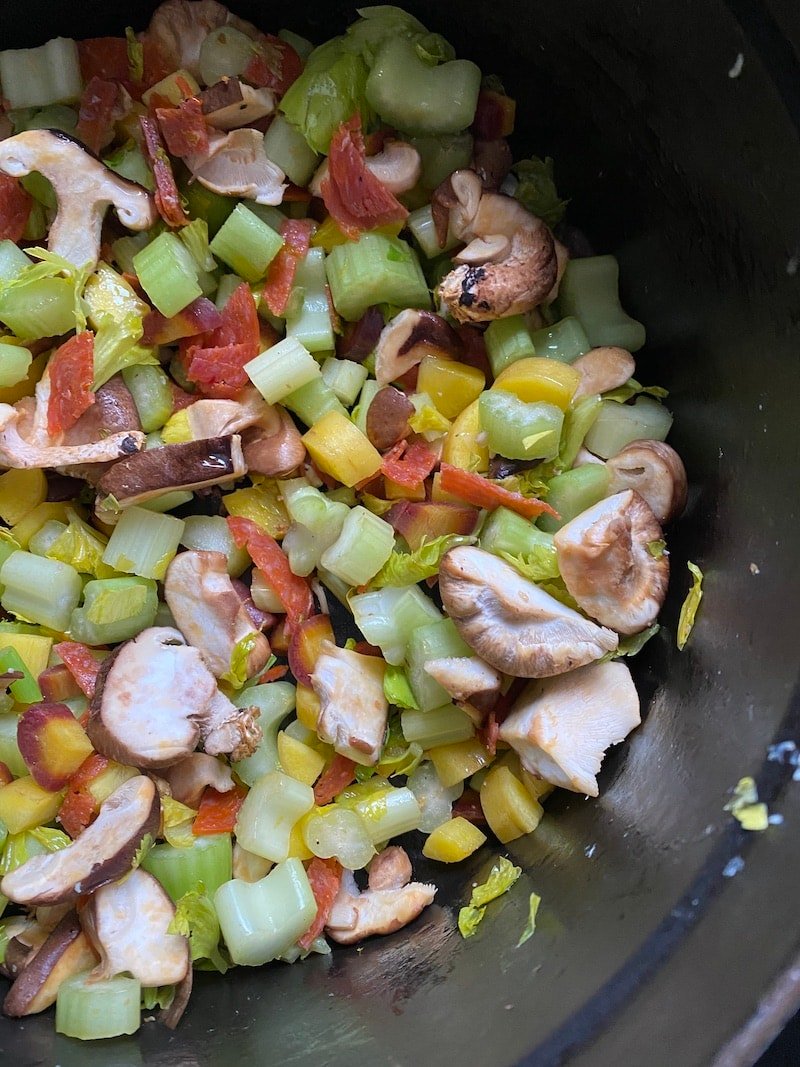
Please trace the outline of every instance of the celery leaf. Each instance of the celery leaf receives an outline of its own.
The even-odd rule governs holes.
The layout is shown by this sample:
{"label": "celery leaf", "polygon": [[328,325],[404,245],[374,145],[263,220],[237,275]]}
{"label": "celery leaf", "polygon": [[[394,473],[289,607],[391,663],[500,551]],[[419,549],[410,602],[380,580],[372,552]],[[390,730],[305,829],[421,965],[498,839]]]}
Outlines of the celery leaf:
{"label": "celery leaf", "polygon": [[189,940],[192,961],[207,960],[219,971],[223,974],[229,969],[229,965],[219,950],[220,930],[219,920],[212,902],[201,881],[194,889],[187,892],[176,903],[176,913],[166,932],[186,936]]}
{"label": "celery leaf", "polygon": [[529,211],[543,220],[550,226],[554,226],[563,218],[568,201],[561,199],[558,195],[554,178],[554,162],[549,156],[544,159],[534,156],[514,164],[512,171],[518,179],[518,185],[514,193],[515,198]]}
{"label": "celery leaf", "polygon": [[419,710],[419,706],[414,698],[406,672],[402,667],[393,665],[387,664],[383,682],[384,694],[389,703],[399,708]]}
{"label": "celery leaf", "polygon": [[696,614],[703,595],[702,584],[704,576],[699,567],[690,561],[686,564],[693,577],[693,582],[680,611],[677,633],[677,647],[681,651],[685,648],[694,625]]}
{"label": "celery leaf", "polygon": [[368,585],[370,589],[379,589],[385,586],[403,586],[417,583],[437,574],[442,556],[448,549],[457,545],[474,542],[474,538],[459,535],[447,534],[423,544],[415,552],[392,552],[388,560]]}
{"label": "celery leaf", "polygon": [[535,893],[531,893],[529,900],[529,916],[528,921],[524,930],[520,937],[516,947],[520,947],[533,936],[536,928],[536,919],[538,910],[541,903],[541,897]]}
{"label": "celery leaf", "polygon": [[535,582],[558,578],[560,575],[557,558],[557,553],[554,545],[535,545],[530,553],[523,555],[515,555],[505,552],[499,552],[500,556],[514,567],[524,576]]}

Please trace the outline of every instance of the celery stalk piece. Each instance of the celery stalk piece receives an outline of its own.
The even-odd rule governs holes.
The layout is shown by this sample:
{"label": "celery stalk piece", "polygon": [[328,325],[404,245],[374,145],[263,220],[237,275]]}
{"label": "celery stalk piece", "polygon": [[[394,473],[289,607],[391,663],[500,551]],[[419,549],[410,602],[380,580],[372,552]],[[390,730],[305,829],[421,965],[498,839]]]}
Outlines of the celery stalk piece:
{"label": "celery stalk piece", "polygon": [[122,272],[131,274],[135,273],[134,259],[137,254],[150,243],[151,239],[149,233],[138,233],[124,236],[114,241],[111,246],[113,260]]}
{"label": "celery stalk piece", "polygon": [[538,549],[552,549],[553,543],[551,535],[538,528],[529,520],[501,506],[488,516],[482,528],[479,540],[481,548],[497,555],[505,553],[515,556],[526,556]]}
{"label": "celery stalk piece", "polygon": [[75,288],[73,282],[64,277],[48,277],[28,282],[21,278],[12,286],[0,293],[0,320],[16,335],[27,340],[56,336],[72,331],[75,327]]}
{"label": "celery stalk piece", "polygon": [[224,308],[233,292],[242,284],[242,279],[233,274],[224,274],[220,279],[214,300],[216,308],[221,311]]}
{"label": "celery stalk piece", "polygon": [[57,199],[53,185],[44,175],[34,171],[20,179],[21,184],[34,200],[48,211],[53,212],[57,209]]}
{"label": "celery stalk piece", "polygon": [[263,736],[258,748],[251,756],[232,764],[235,773],[247,786],[252,786],[268,772],[278,770],[280,766],[277,751],[277,735],[285,719],[295,709],[296,693],[295,686],[285,680],[245,688],[231,698],[236,706],[257,706],[260,711],[259,723]]}
{"label": "celery stalk piece", "polygon": [[23,676],[12,682],[8,687],[10,694],[18,704],[27,704],[41,701],[42,695],[36,678],[31,672],[23,660],[18,650],[12,647],[0,648],[0,673],[11,671],[18,672]]}
{"label": "celery stalk piece", "polygon": [[225,519],[221,516],[213,516],[191,515],[184,520],[184,528],[181,538],[181,544],[191,549],[222,552],[226,556],[228,573],[233,577],[239,577],[251,564],[250,557],[244,548],[237,548]]}
{"label": "celery stalk piece", "polygon": [[394,531],[389,523],[359,505],[349,511],[337,540],[323,554],[319,562],[325,569],[353,586],[365,585],[378,572],[388,559],[394,547]]}
{"label": "celery stalk piece", "polygon": [[228,832],[205,836],[197,836],[189,848],[177,848],[165,843],[156,844],[147,853],[140,865],[158,880],[175,903],[187,892],[196,889],[198,883],[202,883],[210,895],[232,877],[232,838]]}
{"label": "celery stalk piece", "polygon": [[255,282],[264,277],[268,267],[283,245],[283,239],[268,225],[242,204],[239,204],[225,221],[211,242],[210,249],[214,256],[221,260],[237,274],[249,282]]}
{"label": "celery stalk piece", "polygon": [[157,587],[155,582],[146,578],[133,577],[104,579],[89,581],[84,588],[84,606],[74,609],[70,622],[70,633],[73,639],[88,645],[114,644],[130,639],[154,623],[158,605]]}
{"label": "celery stalk piece", "polygon": [[20,752],[17,741],[17,730],[19,722],[19,715],[15,713],[1,713],[0,718],[0,761],[7,766],[16,779],[29,774],[27,766]]}
{"label": "celery stalk piece", "polygon": [[326,533],[332,521],[335,522],[338,517],[340,526],[342,521],[339,517],[344,515],[341,503],[329,500],[329,495],[308,484],[304,478],[298,478],[279,482],[282,499],[292,520],[305,526],[317,535]]}
{"label": "celery stalk piece", "polygon": [[164,493],[145,502],[140,505],[143,509],[164,514],[192,501],[194,494],[189,490],[172,490],[174,491]]}
{"label": "celery stalk piece", "polygon": [[638,351],[645,343],[646,335],[644,326],[628,315],[621,307],[618,290],[619,268],[616,258],[612,254],[571,260],[567,265],[559,288],[558,306],[562,315],[576,317],[581,323],[592,346],[620,346],[632,352]]}
{"label": "celery stalk piece", "polygon": [[[385,587],[381,589],[351,596],[348,601],[355,623],[367,641],[380,647],[386,661],[392,665],[400,665],[405,659],[407,647],[414,633],[420,628],[442,620],[442,614],[430,598],[426,596],[417,585],[402,587]],[[446,695],[437,703],[442,704],[448,699]]]}
{"label": "celery stalk piece", "polygon": [[[335,342],[326,288],[325,253],[322,248],[310,248],[296,271],[293,290],[286,316],[286,336],[295,338],[311,352],[325,352],[333,349]],[[296,304],[298,308],[297,313],[291,310]]]}
{"label": "celery stalk piece", "polygon": [[366,420],[367,414],[370,404],[381,387],[379,383],[374,379],[368,378],[364,383],[358,398],[358,403],[352,414],[352,420],[356,426],[362,433],[366,435]]}
{"label": "celery stalk piece", "polygon": [[82,583],[77,571],[67,564],[37,556],[29,552],[18,551],[11,554],[0,569],[0,583],[4,587],[0,602],[5,610],[56,631],[63,632],[67,629],[72,611],[77,607],[82,592]]}
{"label": "celery stalk piece", "polygon": [[417,828],[422,814],[416,796],[406,787],[398,788],[382,786],[372,787],[369,781],[360,788],[356,786],[345,790],[336,799],[336,804],[356,811],[363,818],[370,838],[373,844],[378,845]]}
{"label": "celery stalk piece", "polygon": [[[251,587],[251,597],[256,607],[263,611],[279,615],[285,611],[285,607],[276,594],[267,583],[265,578],[261,571],[255,569],[252,574]],[[250,562],[248,557],[248,566]]]}
{"label": "celery stalk piece", "polygon": [[252,884],[234,878],[219,888],[214,895],[214,903],[225,943],[234,963],[247,966],[258,966],[276,958],[287,951],[310,926],[316,915],[317,905],[303,865],[298,859],[293,858],[280,863],[263,879]]}
{"label": "celery stalk piece", "polygon": [[487,353],[493,374],[497,376],[507,367],[521,359],[530,357],[536,354],[536,349],[523,315],[516,315],[492,321],[484,335]]}
{"label": "celery stalk piece", "polygon": [[411,212],[407,221],[407,225],[424,256],[429,260],[435,259],[443,253],[452,250],[458,243],[457,239],[449,231],[444,247],[440,247],[438,241],[430,205],[426,205]]}
{"label": "celery stalk piece", "polygon": [[116,151],[104,157],[104,161],[107,166],[121,176],[146,188],[152,192],[155,186],[153,174],[140,148],[134,141],[130,140]]}
{"label": "celery stalk piece", "polygon": [[334,410],[346,417],[346,410],[333,391],[325,382],[322,377],[318,376],[287,396],[282,400],[283,405],[299,418],[306,426],[311,427],[327,413]]}
{"label": "celery stalk piece", "polygon": [[195,218],[202,218],[208,223],[209,233],[213,238],[237,205],[233,198],[221,195],[211,191],[187,174],[187,178],[179,181],[179,189],[182,197],[186,203],[188,213]]}
{"label": "celery stalk piece", "polygon": [[158,514],[139,507],[132,507],[123,512],[112,534],[103,556],[103,561],[118,571],[134,574],[144,578],[162,579],[170,562],[175,555],[184,530],[184,522],[172,516]]}
{"label": "celery stalk piece", "polygon": [[0,77],[7,108],[12,109],[47,106],[51,104],[75,102],[79,99],[83,87],[77,46],[74,40],[58,37],[37,48],[0,51]]}
{"label": "celery stalk piece", "polygon": [[611,479],[611,471],[603,464],[589,463],[565,472],[552,478],[549,483],[548,503],[560,514],[560,520],[548,515],[540,516],[538,523],[542,530],[553,533],[575,517],[607,496]]}
{"label": "celery stalk piece", "polygon": [[279,114],[273,118],[264,137],[264,150],[268,159],[278,166],[295,185],[305,187],[316,169],[319,159],[317,153],[312,150],[303,136],[283,115]]}
{"label": "celery stalk piece", "polygon": [[468,131],[446,135],[422,135],[410,137],[409,141],[417,150],[421,156],[422,172],[419,184],[427,190],[432,191],[456,170],[468,168],[473,154],[473,137]]}
{"label": "celery stalk piece", "polygon": [[264,222],[279,235],[283,225],[286,221],[287,215],[276,206],[258,204],[252,201],[248,203],[248,210]]}
{"label": "celery stalk piece", "polygon": [[246,364],[244,369],[252,382],[267,402],[271,404],[277,403],[311,381],[320,376],[320,367],[309,351],[296,339],[287,337]]}
{"label": "celery stalk piece", "polygon": [[430,297],[427,285],[417,257],[409,245],[398,238],[392,238],[374,233],[365,233],[357,240],[336,246],[324,262],[335,308],[343,318],[352,321],[358,320],[370,305],[386,303],[399,308],[411,307],[430,309]]}
{"label": "celery stalk piece", "polygon": [[133,256],[133,267],[142,287],[156,308],[166,317],[172,317],[203,294],[198,281],[198,268],[193,256],[174,233],[163,232]]}
{"label": "celery stalk piece", "polygon": [[278,37],[288,43],[294,50],[302,60],[306,60],[315,47],[312,42],[290,30],[284,28],[278,31]]}
{"label": "celery stalk piece", "polygon": [[531,335],[537,355],[552,358],[570,364],[581,355],[589,351],[592,347],[579,320],[573,316],[567,316],[551,325],[532,332]]}
{"label": "celery stalk piece", "polygon": [[32,361],[32,356],[30,350],[24,347],[0,341],[0,388],[6,388],[17,384],[26,378]]}
{"label": "celery stalk piece", "polygon": [[134,365],[123,370],[123,380],[133,397],[139,416],[143,431],[149,433],[162,427],[172,414],[174,400],[169,378],[160,366],[148,365]]}
{"label": "celery stalk piece", "polygon": [[65,979],[57,990],[55,1028],[57,1033],[82,1040],[106,1039],[134,1033],[140,1028],[141,985],[138,979],[118,975],[111,978],[95,980],[90,977],[91,972],[88,971]]}
{"label": "celery stalk piece", "polygon": [[652,397],[640,396],[631,404],[622,404],[609,400],[604,400],[597,416],[585,439],[585,445],[590,451],[604,459],[608,459],[634,440],[665,440],[672,423],[672,415],[669,410]]}
{"label": "celery stalk piece", "polygon": [[343,405],[350,408],[355,403],[368,376],[367,368],[362,364],[346,359],[340,359],[330,356],[323,361],[321,371],[323,380]]}
{"label": "celery stalk piece", "polygon": [[293,573],[300,576],[308,576],[318,567],[323,553],[338,539],[348,511],[347,505],[330,503],[330,519],[324,527],[316,532],[299,523],[293,523],[285,535],[282,546],[287,555]]}
{"label": "celery stalk piece", "polygon": [[288,858],[291,832],[296,822],[314,806],[314,794],[311,788],[279,771],[270,771],[256,781],[247,795],[237,817],[235,832],[238,842],[250,852],[277,863]]}
{"label": "celery stalk piece", "polygon": [[560,408],[546,402],[526,402],[509,393],[497,389],[483,392],[479,398],[480,427],[487,435],[489,451],[513,459],[554,459],[558,454],[564,415]]}
{"label": "celery stalk piece", "polygon": [[425,711],[406,709],[401,712],[401,720],[403,735],[408,742],[416,742],[425,750],[442,745],[456,743],[471,738],[475,732],[474,724],[468,714],[451,703],[441,707]]}
{"label": "celery stalk piece", "polygon": [[67,524],[56,520],[49,520],[31,537],[27,547],[30,552],[36,555],[47,556],[49,550],[58,539],[67,529]]}
{"label": "celery stalk piece", "polygon": [[12,241],[5,239],[0,242],[0,283],[11,281],[19,277],[23,270],[32,264],[32,260]]}
{"label": "celery stalk piece", "polygon": [[425,664],[434,659],[448,657],[463,657],[473,655],[472,651],[461,638],[452,620],[445,619],[416,628],[410,635],[407,652],[408,675],[414,697],[421,711],[426,712],[449,703],[449,693],[425,671]]}

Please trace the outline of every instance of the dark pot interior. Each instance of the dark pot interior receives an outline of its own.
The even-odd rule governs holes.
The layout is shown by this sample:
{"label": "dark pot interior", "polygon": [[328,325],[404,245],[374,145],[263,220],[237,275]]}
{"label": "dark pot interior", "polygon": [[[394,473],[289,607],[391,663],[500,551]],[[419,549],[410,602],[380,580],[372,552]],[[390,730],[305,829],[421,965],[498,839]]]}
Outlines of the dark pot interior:
{"label": "dark pot interior", "polygon": [[[639,358],[639,378],[669,387],[676,421],[671,439],[686,461],[691,481],[689,511],[671,540],[674,580],[662,631],[636,663],[647,711],[645,725],[607,761],[598,803],[565,794],[553,799],[539,831],[506,850],[526,873],[473,940],[464,943],[454,928],[454,910],[492,861],[490,849],[456,871],[427,871],[443,885],[437,903],[409,931],[301,965],[199,977],[188,1014],[176,1034],[147,1023],[138,1038],[86,1047],[54,1035],[51,1014],[19,1024],[0,1020],[0,1055],[17,1064],[202,1064],[257,1063],[480,1064],[690,1065],[720,1064],[751,1063],[792,1009],[800,992],[785,975],[798,950],[800,923],[791,886],[800,875],[800,784],[791,784],[792,767],[766,761],[770,743],[796,736],[800,718],[795,613],[800,594],[797,518],[800,447],[797,408],[800,337],[800,140],[800,16],[788,0],[679,0],[667,5],[601,0],[545,0],[485,3],[407,5],[488,71],[497,71],[519,103],[516,154],[554,155],[561,194],[571,197],[570,219],[587,230],[596,248],[620,256],[626,307],[649,326],[649,342]],[[94,36],[145,25],[152,5],[89,0],[80,5],[31,0],[0,6],[2,47],[38,44],[55,35]],[[283,24],[321,40],[342,29],[355,12],[338,1],[263,10],[255,3],[234,3],[236,10],[274,32]],[[784,823],[749,837],[722,811],[729,789],[748,773]],[[688,586],[685,559],[697,560],[706,573],[706,597],[691,643],[682,655],[674,647],[678,609]],[[530,890],[543,898],[536,937],[517,950]],[[722,872],[739,855],[745,868],[732,879]],[[774,993],[756,1017],[760,997]]]}

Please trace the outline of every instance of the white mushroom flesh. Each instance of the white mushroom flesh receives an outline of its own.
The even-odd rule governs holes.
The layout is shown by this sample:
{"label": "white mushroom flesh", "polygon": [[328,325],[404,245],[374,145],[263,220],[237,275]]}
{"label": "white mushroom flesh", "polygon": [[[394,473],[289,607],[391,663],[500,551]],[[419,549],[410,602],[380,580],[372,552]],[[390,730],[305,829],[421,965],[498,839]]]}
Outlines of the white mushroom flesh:
{"label": "white mushroom flesh", "polygon": [[574,395],[573,400],[586,396],[603,393],[617,388],[625,384],[635,373],[635,361],[631,353],[621,347],[609,346],[595,348],[574,360],[572,366],[581,374],[581,380]]}
{"label": "white mushroom flesh", "polygon": [[[387,141],[381,153],[366,157],[365,166],[391,193],[398,195],[408,191],[416,185],[420,177],[422,168],[420,155],[412,145],[402,141]],[[326,158],[317,169],[308,185],[309,191],[316,197],[322,197],[322,186],[329,174],[329,166]]]}
{"label": "white mushroom flesh", "polygon": [[469,701],[475,696],[499,692],[502,680],[501,674],[478,656],[470,657],[446,657],[427,661],[424,665],[424,670],[442,686],[455,701]]}
{"label": "white mushroom flesh", "polygon": [[242,391],[237,400],[217,399],[200,399],[189,405],[185,410],[189,429],[192,439],[201,440],[231,435],[258,424],[270,416],[275,409],[266,403],[254,388]]}
{"label": "white mushroom flesh", "polygon": [[200,184],[220,195],[241,197],[265,205],[281,204],[286,186],[284,172],[268,159],[264,150],[264,136],[256,130],[248,128],[235,130],[224,135],[212,136],[208,153],[198,157],[186,157],[186,163]]}
{"label": "white mushroom flesh", "polygon": [[223,693],[217,691],[208,707],[204,720],[201,724],[203,743],[206,753],[214,755],[228,754],[234,763],[253,754],[257,749],[262,738],[262,731],[257,721],[260,716],[260,709],[255,706],[236,707]]}
{"label": "white mushroom flesh", "polygon": [[610,492],[616,493],[629,489],[636,491],[648,504],[660,523],[666,524],[679,518],[686,506],[688,487],[687,474],[681,458],[671,446],[662,441],[650,440],[633,441],[606,462],[611,474]]}
{"label": "white mushroom flesh", "polygon": [[338,647],[326,640],[322,645],[311,678],[312,687],[320,700],[321,709],[317,725],[317,733],[321,739],[333,745],[336,751],[363,765],[373,765],[377,762],[383,743],[388,714],[388,705],[383,686],[385,667],[383,660]]}
{"label": "white mushroom flesh", "polygon": [[229,24],[254,39],[261,36],[258,30],[250,23],[236,16],[216,0],[165,0],[154,12],[145,35],[146,40],[156,47],[170,70],[174,67],[185,69],[196,77],[200,76],[200,49],[210,31]]}
{"label": "white mushroom flesh", "polygon": [[163,777],[169,785],[173,798],[189,807],[197,808],[205,790],[209,786],[219,793],[229,792],[235,785],[230,767],[217,758],[207,753],[195,752],[162,772]]}
{"label": "white mushroom flesh", "polygon": [[452,327],[440,316],[430,312],[407,308],[391,319],[380,333],[375,349],[375,375],[379,384],[387,385],[396,380],[419,363],[427,355],[457,355],[460,347],[459,339]]}
{"label": "white mushroom flesh", "polygon": [[144,448],[145,435],[138,431],[127,431],[113,434],[96,442],[79,445],[63,445],[33,442],[20,431],[26,427],[28,408],[21,406],[0,405],[0,466],[18,469],[75,467],[84,464],[113,461],[130,455]]}
{"label": "white mushroom flesh", "polygon": [[598,796],[597,777],[605,751],[612,745],[621,742],[640,722],[639,699],[628,667],[619,660],[586,666],[568,674],[535,682],[528,685],[501,726],[499,736],[519,754],[523,766],[528,772],[557,786],[592,796]]}

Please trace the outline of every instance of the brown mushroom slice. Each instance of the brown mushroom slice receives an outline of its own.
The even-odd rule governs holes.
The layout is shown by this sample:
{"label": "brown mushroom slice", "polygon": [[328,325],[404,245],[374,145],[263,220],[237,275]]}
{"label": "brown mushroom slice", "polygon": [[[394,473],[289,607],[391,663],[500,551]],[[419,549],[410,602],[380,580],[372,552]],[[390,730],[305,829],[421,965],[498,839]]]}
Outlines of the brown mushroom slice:
{"label": "brown mushroom slice", "polygon": [[199,93],[198,97],[204,115],[209,125],[217,129],[227,131],[252,124],[274,112],[275,108],[275,96],[269,89],[252,87],[236,78],[224,77],[218,82]]}
{"label": "brown mushroom slice", "polygon": [[79,445],[93,442],[112,434],[134,431],[141,431],[142,427],[138,412],[132,395],[122,379],[122,374],[113,376],[94,392],[94,402],[63,435],[62,445]]}
{"label": "brown mushroom slice", "polygon": [[499,737],[516,750],[526,771],[557,786],[592,796],[598,796],[597,776],[606,749],[620,742],[640,723],[639,699],[628,667],[619,660],[587,666],[565,675],[532,683],[527,686],[500,728]]}
{"label": "brown mushroom slice", "polygon": [[258,748],[263,735],[257,720],[260,716],[260,709],[256,706],[237,707],[222,693],[217,691],[208,707],[205,717],[201,724],[203,743],[206,753],[213,755],[229,755],[232,762],[237,762],[253,754]]}
{"label": "brown mushroom slice", "polygon": [[148,988],[174,984],[183,980],[190,966],[189,942],[186,937],[167,932],[175,914],[175,906],[166,892],[152,875],[138,868],[121,880],[98,889],[91,897],[81,912],[81,921],[100,958],[100,963],[93,973],[93,978],[104,979],[128,972]]}
{"label": "brown mushroom slice", "polygon": [[502,681],[501,674],[479,657],[446,657],[427,661],[424,665],[424,670],[442,686],[454,700],[471,702],[475,696],[479,698],[499,693]]}
{"label": "brown mushroom slice", "polygon": [[220,195],[242,197],[263,205],[276,205],[281,203],[286,186],[284,172],[266,157],[263,134],[251,128],[233,130],[212,140],[208,153],[202,156],[185,158],[187,165],[201,185]]}
{"label": "brown mushroom slice", "polygon": [[493,668],[514,677],[545,677],[570,671],[591,662],[616,649],[619,640],[614,632],[599,626],[561,603],[520,574],[514,567],[490,553],[472,546],[458,546],[446,552],[441,561],[439,586],[443,605],[465,642]]}
{"label": "brown mushroom slice", "polygon": [[629,489],[636,491],[649,505],[658,521],[663,525],[678,519],[686,507],[688,491],[687,474],[681,458],[673,448],[664,442],[652,440],[633,441],[608,460],[606,465],[611,471],[610,493],[616,493]]}
{"label": "brown mushroom slice", "polygon": [[[365,166],[392,194],[399,195],[413,189],[419,181],[422,169],[421,158],[418,151],[410,143],[387,139],[381,152],[365,158]],[[313,175],[308,187],[313,196],[322,198],[322,187],[329,174],[329,160],[325,159]]]}
{"label": "brown mushroom slice", "polygon": [[317,725],[317,733],[321,739],[333,745],[336,751],[362,765],[373,765],[377,762],[383,743],[388,715],[388,705],[383,686],[385,667],[383,660],[338,647],[329,641],[323,641],[311,677],[311,684],[320,701],[320,713]]}
{"label": "brown mushroom slice", "polygon": [[200,77],[200,51],[203,43],[210,32],[222,26],[229,25],[255,40],[262,36],[253,24],[235,15],[225,6],[215,0],[165,0],[155,9],[144,37],[146,42],[155,47],[168,70],[179,68],[185,69],[196,77]]}
{"label": "brown mushroom slice", "polygon": [[14,915],[3,920],[2,930],[5,946],[3,958],[0,962],[0,974],[13,981],[30,961],[45,941],[51,931],[44,928],[36,919],[29,915]]}
{"label": "brown mushroom slice", "polygon": [[97,955],[82,929],[75,910],[71,910],[53,930],[33,957],[20,972],[6,995],[3,1005],[3,1014],[15,1018],[35,1014],[45,1010],[55,1002],[60,985],[68,978],[92,967],[97,962]]}
{"label": "brown mushroom slice", "polygon": [[249,471],[262,474],[268,477],[284,478],[293,473],[304,462],[306,455],[306,449],[300,433],[288,412],[278,406],[271,407],[258,425],[248,429],[243,436],[243,452],[246,465]]}
{"label": "brown mushroom slice", "polygon": [[661,526],[646,501],[632,489],[604,499],[583,512],[560,529],[554,537],[560,573],[571,595],[583,610],[602,625],[610,627],[622,634],[634,634],[651,625],[656,619],[666,596],[669,577],[669,561],[665,553],[657,559],[647,546],[662,539]]}
{"label": "brown mushroom slice", "polygon": [[199,399],[185,408],[188,429],[193,440],[207,440],[232,435],[257,424],[270,417],[274,409],[267,405],[255,388],[243,390],[237,400],[219,399]]}
{"label": "brown mushroom slice", "polygon": [[388,934],[400,929],[416,918],[433,900],[437,890],[433,885],[409,881],[411,874],[411,865],[403,849],[394,845],[375,857],[370,866],[368,888],[364,891],[359,891],[352,872],[345,868],[338,894],[332,905],[325,930],[335,942],[342,944],[352,944],[370,936]]}
{"label": "brown mushroom slice", "polygon": [[160,807],[157,788],[149,777],[138,775],[127,781],[108,797],[101,807],[98,817],[73,843],[61,851],[34,856],[1,880],[0,891],[11,900],[26,906],[63,903],[73,900],[119,878],[128,871],[145,837],[159,832]]}
{"label": "brown mushroom slice", "polygon": [[209,786],[219,793],[229,792],[235,785],[230,767],[214,756],[205,753],[195,752],[163,771],[162,775],[169,785],[173,798],[192,808],[197,808],[205,789]]}
{"label": "brown mushroom slice", "polygon": [[138,231],[147,229],[155,224],[157,217],[154,199],[146,189],[118,175],[69,136],[57,130],[38,129],[25,131],[0,142],[0,172],[17,178],[37,171],[50,181],[55,191],[58,207],[48,238],[48,249],[78,266],[97,264],[100,253],[102,224],[108,207],[113,206],[121,223],[128,229]]}
{"label": "brown mushroom slice", "polygon": [[407,309],[395,316],[382,330],[375,349],[375,372],[377,381],[382,385],[387,385],[396,380],[417,364],[427,355],[440,355],[456,357],[460,353],[461,343],[455,331],[442,317],[431,312],[412,309]]}
{"label": "brown mushroom slice", "polygon": [[19,422],[23,414],[22,410],[3,405],[8,410],[0,413],[0,465],[10,468],[21,469],[68,468],[80,465],[116,461],[134,454],[144,447],[145,434],[134,431],[117,433],[92,443],[77,445],[42,445],[30,443],[20,432]]}
{"label": "brown mushroom slice", "polygon": [[252,644],[245,663],[246,678],[251,678],[263,668],[270,654],[268,639],[254,627],[242,601],[233,585],[227,570],[227,557],[219,551],[189,550],[176,555],[167,569],[164,581],[164,597],[178,627],[190,645],[199,649],[209,669],[218,679],[230,671],[232,654],[240,641],[250,637]]}
{"label": "brown mushroom slice", "polygon": [[113,496],[120,508],[124,508],[145,502],[172,490],[183,489],[195,490],[232,481],[247,474],[239,435],[230,435],[163,446],[138,453],[116,463],[104,473],[97,486],[100,497]]}
{"label": "brown mushroom slice", "polygon": [[635,361],[631,353],[620,347],[608,346],[595,348],[574,360],[572,366],[581,374],[581,380],[572,399],[578,399],[584,396],[603,393],[617,388],[625,384],[635,373]]}
{"label": "brown mushroom slice", "polygon": [[392,386],[384,386],[378,390],[369,404],[366,416],[366,434],[370,442],[381,452],[391,448],[398,442],[407,437],[410,432],[409,420],[415,413],[414,405],[402,391]]}

